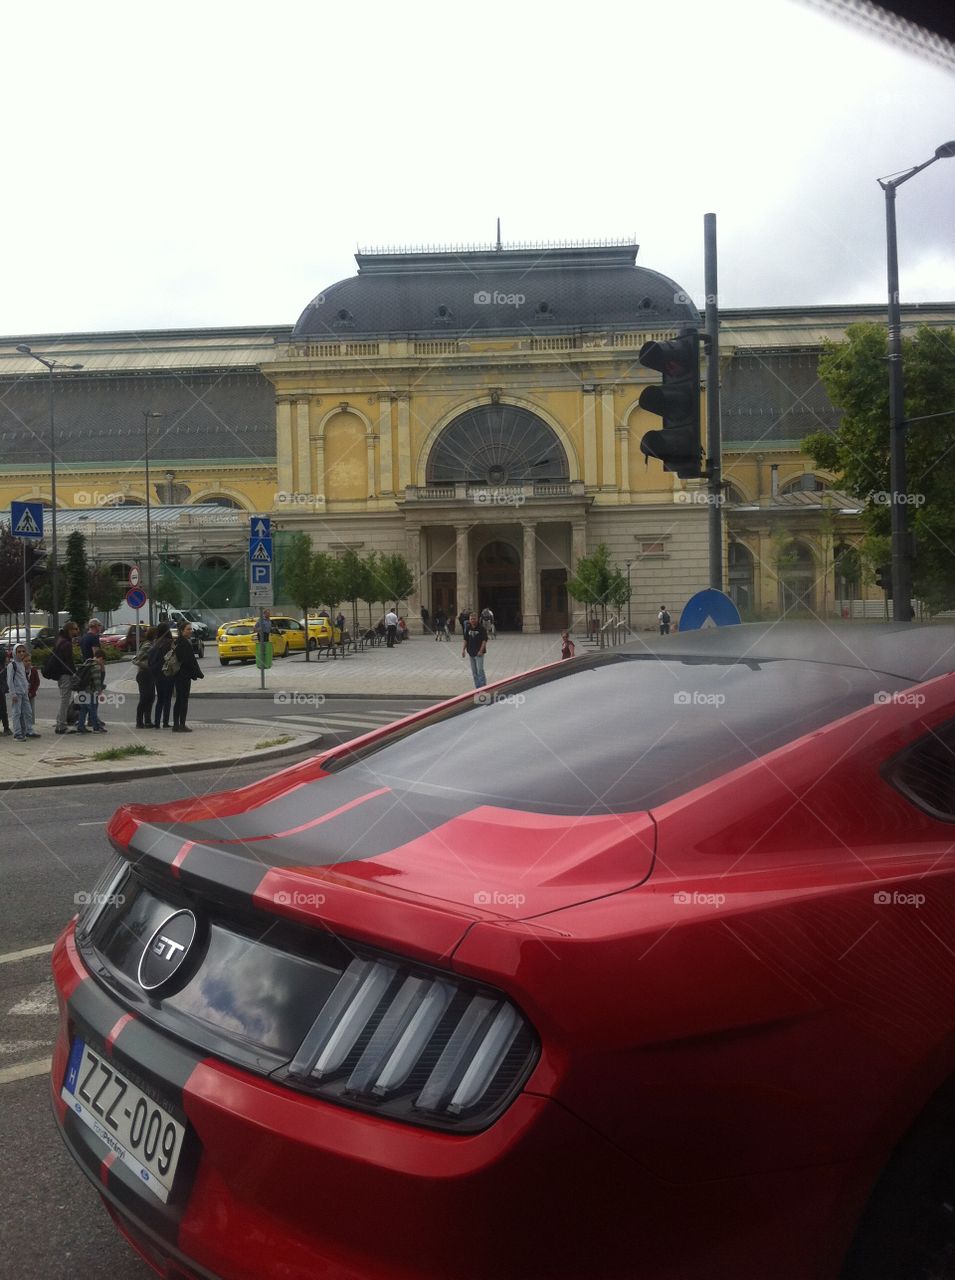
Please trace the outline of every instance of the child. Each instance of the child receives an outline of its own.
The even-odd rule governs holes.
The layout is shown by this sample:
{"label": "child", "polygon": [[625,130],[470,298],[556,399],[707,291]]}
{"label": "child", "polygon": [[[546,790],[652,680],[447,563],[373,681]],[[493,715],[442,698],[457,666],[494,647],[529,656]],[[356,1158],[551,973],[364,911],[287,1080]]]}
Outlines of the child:
{"label": "child", "polygon": [[570,640],[568,631],[563,631],[561,635],[562,648],[561,653],[561,658],[565,660],[573,658],[575,654],[575,644]]}
{"label": "child", "polygon": [[101,649],[97,648],[93,650],[93,657],[81,665],[77,672],[78,682],[77,695],[78,709],[76,733],[90,733],[86,725],[87,717],[94,732],[107,732],[106,728],[99,721],[97,707],[102,691],[105,687],[105,659]]}

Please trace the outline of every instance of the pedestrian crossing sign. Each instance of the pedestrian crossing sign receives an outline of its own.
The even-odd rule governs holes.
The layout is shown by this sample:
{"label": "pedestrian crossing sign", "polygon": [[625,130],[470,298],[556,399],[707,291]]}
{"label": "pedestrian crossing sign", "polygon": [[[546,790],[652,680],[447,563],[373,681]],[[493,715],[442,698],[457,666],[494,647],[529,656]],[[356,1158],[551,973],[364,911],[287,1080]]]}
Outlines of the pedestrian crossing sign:
{"label": "pedestrian crossing sign", "polygon": [[11,521],[11,531],[14,536],[24,539],[37,541],[43,538],[43,504],[39,502],[12,502],[10,511]]}

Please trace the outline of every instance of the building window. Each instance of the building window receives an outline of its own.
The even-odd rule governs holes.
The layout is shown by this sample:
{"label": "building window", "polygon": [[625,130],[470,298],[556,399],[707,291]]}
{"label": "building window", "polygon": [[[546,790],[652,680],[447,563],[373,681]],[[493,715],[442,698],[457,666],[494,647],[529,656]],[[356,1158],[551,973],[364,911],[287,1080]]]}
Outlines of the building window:
{"label": "building window", "polygon": [[824,492],[829,486],[824,480],[811,473],[806,473],[793,480],[786,482],[781,489],[781,493],[786,494],[802,492]]}
{"label": "building window", "polygon": [[544,480],[569,480],[569,469],[566,456],[557,435],[544,421],[525,409],[504,403],[492,403],[469,410],[454,420],[442,431],[428,459],[427,482],[430,486],[460,482],[496,486]]}

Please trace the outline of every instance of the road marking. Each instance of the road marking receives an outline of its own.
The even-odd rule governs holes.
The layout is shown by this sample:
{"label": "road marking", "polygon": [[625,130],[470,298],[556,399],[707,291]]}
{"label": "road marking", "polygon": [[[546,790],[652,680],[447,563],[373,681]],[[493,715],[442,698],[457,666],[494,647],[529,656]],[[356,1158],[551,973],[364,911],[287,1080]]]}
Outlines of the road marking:
{"label": "road marking", "polygon": [[0,1085],[49,1073],[53,1057],[49,1056],[42,1059],[30,1061],[11,1067],[0,1070]]}
{"label": "road marking", "polygon": [[7,1011],[7,1015],[22,1016],[54,1015],[57,1011],[57,1001],[52,979],[48,979],[36,987]]}
{"label": "road marking", "polygon": [[106,825],[109,821],[109,819],[103,819],[105,820],[86,821],[80,822],[76,824],[77,826],[98,825]]}
{"label": "road marking", "polygon": [[15,962],[32,957],[51,953],[55,944],[52,943],[35,947],[0,955],[0,964]]}
{"label": "road marking", "polygon": [[48,1049],[52,1040],[48,1038],[43,1040],[32,1039],[6,1042],[0,1040],[0,1056],[8,1056],[12,1054],[21,1054],[27,1050]]}

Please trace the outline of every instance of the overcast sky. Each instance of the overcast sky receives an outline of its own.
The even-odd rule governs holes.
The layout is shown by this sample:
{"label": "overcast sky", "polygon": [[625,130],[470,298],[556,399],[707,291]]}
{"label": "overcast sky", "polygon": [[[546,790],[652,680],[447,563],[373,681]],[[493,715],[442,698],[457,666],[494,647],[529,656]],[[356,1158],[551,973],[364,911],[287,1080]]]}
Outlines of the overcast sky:
{"label": "overcast sky", "polygon": [[[874,179],[922,162],[955,133],[955,74],[791,0],[626,0],[618,4],[482,0],[481,4],[287,2],[268,7],[259,1],[69,4],[5,6],[2,105],[6,178],[1,214],[0,334],[292,323],[320,289],[354,272],[356,246],[488,243],[500,214],[505,242],[636,237],[640,263],[674,278],[694,296],[702,296],[702,215],[712,210],[718,217],[721,304],[726,307],[885,301],[884,199]],[[955,300],[955,161],[940,161],[898,192],[902,301]]]}

